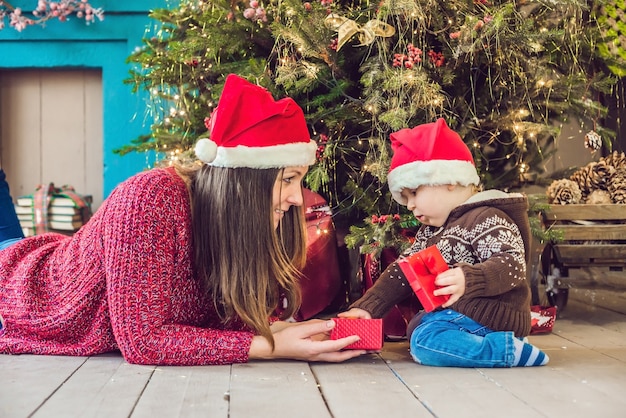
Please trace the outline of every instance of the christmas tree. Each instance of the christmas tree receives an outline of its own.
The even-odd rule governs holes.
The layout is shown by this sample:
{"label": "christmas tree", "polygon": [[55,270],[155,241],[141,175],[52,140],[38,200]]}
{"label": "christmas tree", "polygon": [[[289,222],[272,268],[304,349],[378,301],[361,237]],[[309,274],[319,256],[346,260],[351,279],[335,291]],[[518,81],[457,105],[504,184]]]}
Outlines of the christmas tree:
{"label": "christmas tree", "polygon": [[513,189],[542,178],[542,161],[552,152],[561,124],[572,120],[587,131],[593,131],[609,149],[613,134],[601,125],[607,110],[602,104],[603,95],[609,93],[616,80],[606,69],[608,56],[601,57],[597,47],[602,38],[593,4],[604,3],[573,0],[532,1],[458,0],[308,1],[183,0],[175,7],[153,11],[155,30],[145,38],[145,44],[128,59],[134,65],[128,82],[136,89],[149,91],[150,133],[121,149],[118,153],[156,151],[158,160],[168,162],[188,157],[197,139],[207,134],[205,120],[216,105],[226,74],[236,73],[267,88],[276,97],[291,96],[304,108],[313,138],[319,143],[318,161],[307,176],[307,186],[323,195],[330,202],[338,228],[351,226],[349,245],[365,245],[366,252],[389,246],[401,248],[408,242],[401,232],[416,225],[409,214],[391,200],[385,181],[390,157],[389,133],[402,128],[411,127],[443,117],[471,148],[485,188]]}

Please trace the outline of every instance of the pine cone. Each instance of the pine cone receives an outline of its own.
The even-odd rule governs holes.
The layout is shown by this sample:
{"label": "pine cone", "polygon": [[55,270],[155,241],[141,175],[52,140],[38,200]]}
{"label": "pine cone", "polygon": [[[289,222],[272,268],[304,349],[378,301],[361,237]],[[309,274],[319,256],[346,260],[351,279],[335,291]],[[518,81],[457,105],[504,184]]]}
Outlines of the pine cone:
{"label": "pine cone", "polygon": [[618,151],[614,151],[613,153],[605,157],[603,157],[603,160],[608,164],[612,166],[617,170],[624,169],[626,169],[626,156],[624,152],[620,153]]}
{"label": "pine cone", "polygon": [[595,151],[599,150],[602,146],[602,139],[600,135],[596,132],[592,130],[588,132],[585,136],[584,144],[585,148],[588,148],[594,151]]}
{"label": "pine cone", "polygon": [[608,186],[608,191],[609,191],[612,202],[618,204],[626,204],[626,167],[617,171],[613,176],[611,181]]}
{"label": "pine cone", "polygon": [[549,186],[546,191],[549,203],[556,204],[573,204],[580,203],[581,199],[581,191],[578,184],[574,181],[567,179],[560,179],[552,182]]}
{"label": "pine cone", "polygon": [[611,196],[609,192],[605,190],[600,190],[598,189],[591,192],[587,198],[586,203],[589,204],[609,204],[613,203]]}
{"label": "pine cone", "polygon": [[615,172],[615,168],[611,165],[607,164],[603,159],[598,162],[591,162],[574,173],[570,176],[570,180],[575,181],[579,186],[582,196],[582,201],[586,201],[589,194],[594,190],[598,189],[606,191],[611,178]]}

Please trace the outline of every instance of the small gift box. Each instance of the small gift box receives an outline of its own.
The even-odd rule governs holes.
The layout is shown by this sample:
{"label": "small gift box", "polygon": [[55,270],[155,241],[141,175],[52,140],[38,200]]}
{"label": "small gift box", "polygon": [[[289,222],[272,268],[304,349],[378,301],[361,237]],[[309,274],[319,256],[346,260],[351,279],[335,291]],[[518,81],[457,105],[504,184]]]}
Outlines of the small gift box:
{"label": "small gift box", "polygon": [[531,334],[536,334],[549,333],[552,331],[557,314],[557,310],[556,306],[546,306],[532,305],[531,308]]}
{"label": "small gift box", "polygon": [[383,324],[382,319],[345,318],[344,318],[332,318],[336,325],[331,331],[330,339],[334,340],[353,335],[358,335],[360,340],[345,347],[347,349],[380,350],[383,345]]}
{"label": "small gift box", "polygon": [[442,272],[448,270],[448,265],[435,245],[422,250],[398,261],[398,265],[406,276],[411,287],[417,296],[426,312],[430,312],[443,304],[449,299],[449,295],[435,296],[432,292],[437,288],[434,282],[437,275]]}

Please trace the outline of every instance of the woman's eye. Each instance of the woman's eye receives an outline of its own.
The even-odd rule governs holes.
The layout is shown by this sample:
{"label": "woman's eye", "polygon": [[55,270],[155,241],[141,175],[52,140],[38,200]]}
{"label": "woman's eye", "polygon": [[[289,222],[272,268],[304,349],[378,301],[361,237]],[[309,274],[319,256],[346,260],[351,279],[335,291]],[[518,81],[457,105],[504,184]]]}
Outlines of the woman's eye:
{"label": "woman's eye", "polygon": [[290,177],[286,178],[283,178],[283,181],[289,184],[291,184],[291,181],[292,183],[294,177]]}

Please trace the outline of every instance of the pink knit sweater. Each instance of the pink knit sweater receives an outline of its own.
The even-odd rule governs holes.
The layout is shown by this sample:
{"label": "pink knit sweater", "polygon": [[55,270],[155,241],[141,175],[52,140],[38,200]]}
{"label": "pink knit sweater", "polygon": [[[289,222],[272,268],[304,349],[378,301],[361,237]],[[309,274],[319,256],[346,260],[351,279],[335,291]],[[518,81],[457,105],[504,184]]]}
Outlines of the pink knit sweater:
{"label": "pink knit sweater", "polygon": [[47,234],[28,238],[0,252],[0,313],[6,321],[6,333],[0,339],[0,353],[29,353],[85,356],[120,349],[127,362],[143,364],[185,365],[226,364],[246,361],[253,334],[248,328],[222,329],[211,302],[205,298],[193,273],[193,258],[189,199],[185,185],[172,169],[155,169],[134,176],[118,186],[88,223],[71,238],[57,234]]}

